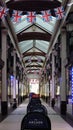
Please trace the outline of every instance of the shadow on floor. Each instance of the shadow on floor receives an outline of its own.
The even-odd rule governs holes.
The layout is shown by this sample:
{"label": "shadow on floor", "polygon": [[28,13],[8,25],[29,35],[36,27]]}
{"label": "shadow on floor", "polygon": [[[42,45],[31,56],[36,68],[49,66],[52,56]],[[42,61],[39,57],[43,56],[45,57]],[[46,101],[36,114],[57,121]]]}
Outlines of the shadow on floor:
{"label": "shadow on floor", "polygon": [[2,122],[9,114],[15,110],[16,109],[10,108],[8,110],[8,114],[6,115],[2,115],[0,112],[0,122]]}
{"label": "shadow on floor", "polygon": [[62,115],[61,116],[60,111],[55,105],[54,109],[66,122],[73,127],[73,116],[71,116],[71,115],[67,113],[66,115]]}

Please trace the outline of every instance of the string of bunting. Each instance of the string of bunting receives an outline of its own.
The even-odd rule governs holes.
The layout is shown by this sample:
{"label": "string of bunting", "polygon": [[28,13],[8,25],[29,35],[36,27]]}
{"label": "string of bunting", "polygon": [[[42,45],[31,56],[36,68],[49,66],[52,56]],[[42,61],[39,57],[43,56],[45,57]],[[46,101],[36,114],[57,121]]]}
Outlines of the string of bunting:
{"label": "string of bunting", "polygon": [[[62,19],[63,17],[64,19],[65,13],[63,6],[61,6],[59,7],[54,9],[54,13],[57,19],[58,20]],[[13,10],[11,20],[14,22],[20,22],[23,15],[22,16],[23,11]],[[51,10],[46,10],[48,11],[41,11],[42,18],[44,22],[48,22],[52,20],[52,17]],[[36,22],[36,14],[37,16],[36,12],[27,12],[27,17],[26,18],[28,22],[32,22],[32,23]],[[10,9],[0,6],[0,19],[2,19],[7,16],[7,14],[9,10]]]}

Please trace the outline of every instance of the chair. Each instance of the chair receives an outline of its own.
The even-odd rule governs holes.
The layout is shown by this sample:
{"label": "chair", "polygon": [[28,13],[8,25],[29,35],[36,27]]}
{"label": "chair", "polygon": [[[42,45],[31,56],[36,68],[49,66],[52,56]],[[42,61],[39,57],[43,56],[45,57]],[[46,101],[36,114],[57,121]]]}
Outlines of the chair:
{"label": "chair", "polygon": [[45,115],[39,112],[30,112],[32,113],[27,113],[23,118],[21,122],[21,130],[29,129],[40,128],[44,129],[45,128],[49,130],[51,130],[51,122],[48,116]]}
{"label": "chair", "polygon": [[36,106],[41,105],[41,101],[40,98],[31,98],[31,99],[27,106],[27,113],[30,112],[31,108],[34,106]]}
{"label": "chair", "polygon": [[40,112],[46,115],[48,114],[47,110],[45,106],[41,104],[36,105],[31,106],[27,109],[27,113],[32,112]]}

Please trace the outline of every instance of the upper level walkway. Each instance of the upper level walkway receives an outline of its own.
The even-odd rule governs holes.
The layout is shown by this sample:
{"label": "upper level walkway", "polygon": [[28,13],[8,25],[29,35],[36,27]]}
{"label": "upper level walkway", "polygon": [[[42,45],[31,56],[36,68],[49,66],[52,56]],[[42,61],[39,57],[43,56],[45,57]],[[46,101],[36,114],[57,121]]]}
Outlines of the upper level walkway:
{"label": "upper level walkway", "polygon": [[[18,106],[18,108],[17,108],[12,112],[1,122],[0,123],[0,130],[21,130],[21,123],[22,119],[26,113],[27,109],[28,101],[28,99],[26,99],[25,102]],[[73,127],[68,124],[61,116],[52,109],[49,105],[42,101],[42,105],[43,103],[47,109],[49,118],[50,118],[51,122],[51,126],[52,130],[73,130]]]}

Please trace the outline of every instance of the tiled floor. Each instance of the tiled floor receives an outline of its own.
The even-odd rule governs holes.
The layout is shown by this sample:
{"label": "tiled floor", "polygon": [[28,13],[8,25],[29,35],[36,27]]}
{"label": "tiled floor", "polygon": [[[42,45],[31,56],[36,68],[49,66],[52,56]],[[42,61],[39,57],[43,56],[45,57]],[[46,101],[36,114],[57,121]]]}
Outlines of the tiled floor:
{"label": "tiled floor", "polygon": [[[21,122],[23,117],[25,116],[28,102],[26,100],[26,102],[22,104],[10,114],[1,122],[0,123],[0,130],[20,130],[21,128]],[[73,127],[70,126],[58,113],[55,112],[57,111],[55,111],[45,103],[44,104],[46,107],[48,111],[48,115],[51,121],[52,130],[66,130],[64,129],[69,130],[73,130]]]}

